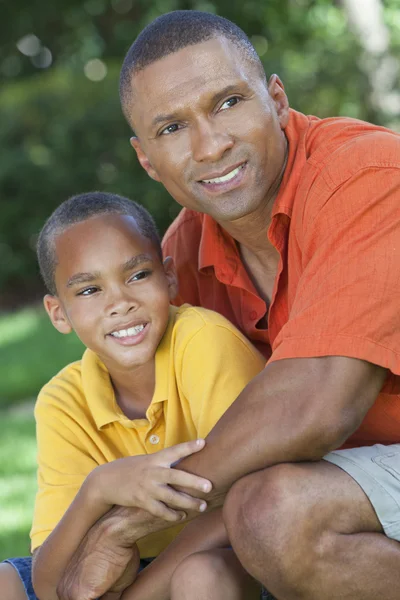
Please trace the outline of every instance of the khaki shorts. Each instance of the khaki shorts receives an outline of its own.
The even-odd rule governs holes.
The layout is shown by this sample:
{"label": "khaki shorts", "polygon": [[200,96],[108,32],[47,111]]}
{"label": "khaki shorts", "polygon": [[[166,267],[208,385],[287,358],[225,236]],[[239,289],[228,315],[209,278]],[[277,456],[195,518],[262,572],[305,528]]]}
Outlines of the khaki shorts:
{"label": "khaki shorts", "polygon": [[334,451],[325,456],[324,460],[333,463],[349,474],[361,487],[369,499],[374,509],[386,535],[390,538],[400,541],[400,444],[386,446],[379,444],[373,446]]}

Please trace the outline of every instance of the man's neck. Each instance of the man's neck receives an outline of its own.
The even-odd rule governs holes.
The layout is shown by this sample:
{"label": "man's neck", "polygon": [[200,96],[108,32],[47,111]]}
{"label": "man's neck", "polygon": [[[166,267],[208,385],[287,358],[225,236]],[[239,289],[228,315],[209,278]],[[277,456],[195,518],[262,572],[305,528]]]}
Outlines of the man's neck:
{"label": "man's neck", "polygon": [[258,293],[263,300],[268,304],[270,304],[272,296],[275,278],[278,269],[279,259],[279,253],[268,239],[268,229],[271,222],[272,203],[258,211],[231,222],[219,223],[235,240],[244,266]]}

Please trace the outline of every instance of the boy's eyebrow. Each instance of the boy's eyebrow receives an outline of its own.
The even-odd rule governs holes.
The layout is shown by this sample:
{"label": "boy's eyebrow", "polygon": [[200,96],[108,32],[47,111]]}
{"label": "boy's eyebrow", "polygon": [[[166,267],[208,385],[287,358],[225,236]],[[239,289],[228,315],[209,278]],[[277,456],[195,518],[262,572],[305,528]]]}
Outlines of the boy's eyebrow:
{"label": "boy's eyebrow", "polygon": [[74,274],[66,283],[66,287],[69,288],[75,285],[84,283],[88,283],[100,278],[100,272],[88,273],[81,272],[81,273]]}
{"label": "boy's eyebrow", "polygon": [[[98,271],[92,273],[88,272],[83,272],[77,273],[70,277],[66,284],[66,287],[69,288],[79,284],[92,282],[96,280],[101,279],[101,273]],[[146,262],[153,262],[152,255],[143,253],[142,254],[136,255],[129,259],[124,263],[122,265],[122,271],[125,272],[133,269],[139,265]]]}
{"label": "boy's eyebrow", "polygon": [[125,272],[130,270],[134,268],[140,264],[146,262],[153,262],[152,256],[150,254],[142,253],[143,254],[136,255],[127,261],[122,265],[122,270]]}
{"label": "boy's eyebrow", "polygon": [[[211,96],[210,102],[213,104],[217,102],[225,96],[238,91],[238,84],[231,84],[226,86]],[[178,120],[179,116],[179,110],[178,112],[167,114],[161,114],[156,116],[153,120],[151,124],[152,127],[156,127],[158,125],[168,121]]]}

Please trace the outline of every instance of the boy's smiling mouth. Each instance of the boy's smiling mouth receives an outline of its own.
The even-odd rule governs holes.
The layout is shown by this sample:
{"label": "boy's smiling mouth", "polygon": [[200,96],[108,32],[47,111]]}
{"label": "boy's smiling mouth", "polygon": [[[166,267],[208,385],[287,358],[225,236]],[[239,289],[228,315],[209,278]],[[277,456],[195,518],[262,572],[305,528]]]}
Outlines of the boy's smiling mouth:
{"label": "boy's smiling mouth", "polygon": [[110,335],[117,338],[123,338],[135,336],[139,334],[146,327],[147,323],[144,323],[139,325],[131,327],[127,329],[122,329],[111,332]]}
{"label": "boy's smiling mouth", "polygon": [[122,328],[117,328],[110,332],[107,336],[111,338],[120,344],[128,346],[135,345],[141,343],[147,334],[149,327],[149,322],[143,322],[141,323],[137,323],[128,327]]}

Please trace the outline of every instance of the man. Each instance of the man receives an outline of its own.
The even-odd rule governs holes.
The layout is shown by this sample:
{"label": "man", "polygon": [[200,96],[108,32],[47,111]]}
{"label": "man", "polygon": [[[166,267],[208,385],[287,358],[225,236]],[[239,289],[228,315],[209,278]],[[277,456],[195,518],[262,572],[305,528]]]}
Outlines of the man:
{"label": "man", "polygon": [[[386,129],[349,119],[318,120],[290,110],[281,80],[273,74],[267,82],[260,61],[244,33],[226,19],[194,11],[179,11],[161,16],[141,33],[127,54],[121,73],[121,97],[124,113],[136,134],[131,141],[142,167],[185,208],[165,236],[164,251],[176,260],[181,289],[177,303],[186,301],[218,310],[243,330],[269,360],[264,371],[250,383],[208,436],[205,449],[180,463],[180,467],[212,480],[216,496],[225,494],[224,519],[233,549],[246,569],[279,599],[399,600],[400,594],[400,347],[399,320],[400,276],[400,137]],[[104,535],[102,544],[112,555],[112,540]]]}

